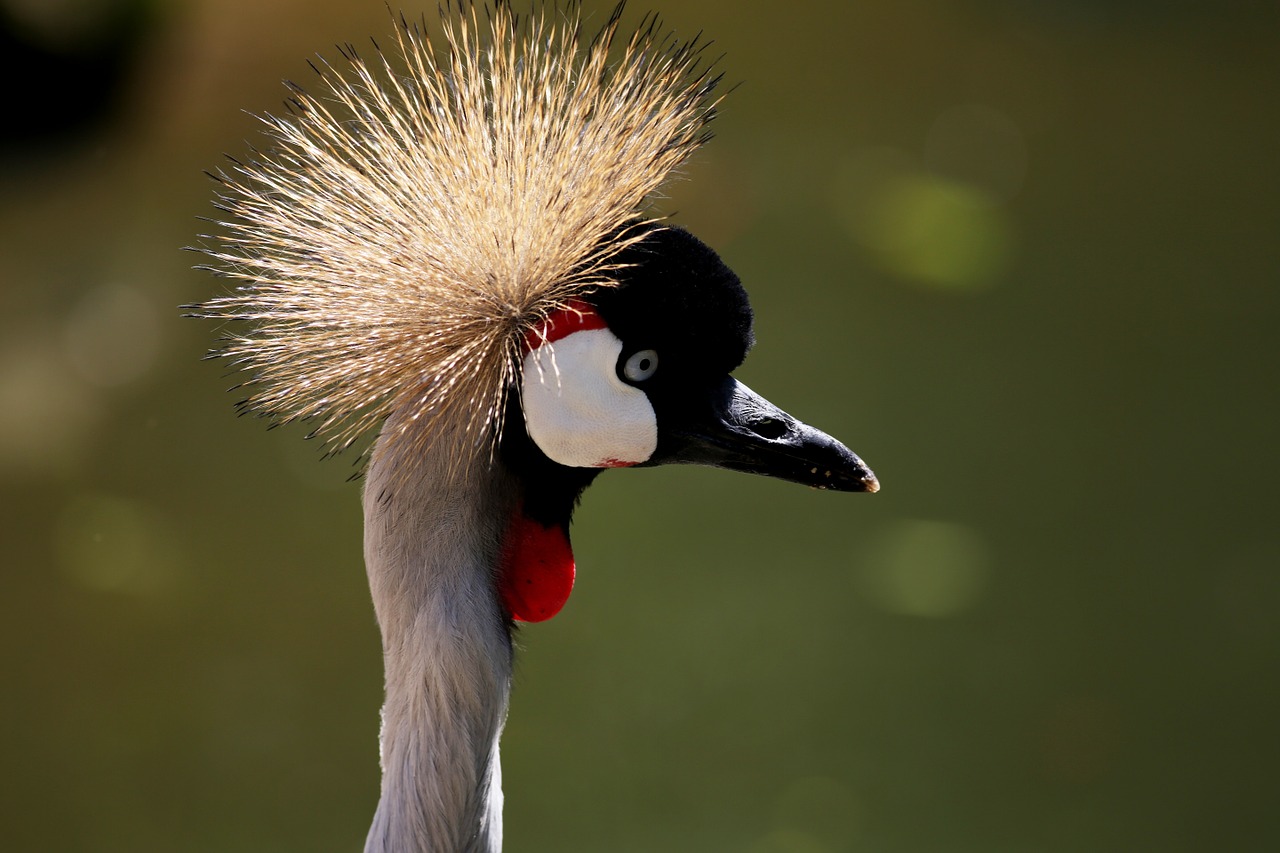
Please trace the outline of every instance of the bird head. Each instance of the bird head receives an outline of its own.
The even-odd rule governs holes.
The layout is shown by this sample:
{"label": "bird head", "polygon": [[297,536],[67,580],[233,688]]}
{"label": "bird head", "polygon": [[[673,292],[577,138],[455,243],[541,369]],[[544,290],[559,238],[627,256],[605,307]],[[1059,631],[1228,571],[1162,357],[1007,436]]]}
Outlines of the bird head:
{"label": "bird head", "polygon": [[751,307],[739,279],[708,246],[683,229],[657,226],[619,254],[615,285],[592,292],[557,311],[528,336],[520,387],[523,427],[536,450],[561,467],[592,469],[683,463],[701,464],[775,477],[823,489],[875,492],[878,481],[860,459],[835,439],[797,420],[730,376],[753,344]]}
{"label": "bird head", "polygon": [[569,541],[570,516],[582,491],[605,469],[670,464],[700,464],[784,479],[822,489],[873,493],[880,487],[872,471],[839,441],[791,416],[732,377],[753,343],[751,307],[741,282],[712,249],[681,228],[649,225],[638,239],[617,255],[613,280],[558,309],[526,335],[519,385],[512,390],[503,458],[520,477],[524,493],[508,530],[498,585],[508,612],[519,621],[542,621],[558,613],[572,591],[575,569]]}

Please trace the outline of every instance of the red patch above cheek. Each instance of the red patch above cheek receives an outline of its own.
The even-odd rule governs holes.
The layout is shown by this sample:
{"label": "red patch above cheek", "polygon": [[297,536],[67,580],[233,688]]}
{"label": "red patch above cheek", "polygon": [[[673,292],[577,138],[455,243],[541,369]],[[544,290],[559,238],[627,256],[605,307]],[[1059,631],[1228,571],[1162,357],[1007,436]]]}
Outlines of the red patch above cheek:
{"label": "red patch above cheek", "polygon": [[574,299],[568,301],[565,307],[550,314],[546,321],[527,333],[525,339],[526,353],[546,344],[553,343],[575,332],[581,331],[608,328],[603,320],[590,305],[581,300]]}
{"label": "red patch above cheek", "polygon": [[575,565],[567,532],[559,525],[547,527],[526,517],[522,511],[516,510],[505,536],[498,586],[504,605],[515,621],[540,622],[555,616],[564,606],[572,590],[575,577]]}

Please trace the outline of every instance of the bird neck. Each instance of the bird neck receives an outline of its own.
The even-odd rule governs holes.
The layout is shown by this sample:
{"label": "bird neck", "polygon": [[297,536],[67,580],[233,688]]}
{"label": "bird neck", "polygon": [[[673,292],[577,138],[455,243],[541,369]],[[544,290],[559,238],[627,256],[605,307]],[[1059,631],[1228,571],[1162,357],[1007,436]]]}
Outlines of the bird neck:
{"label": "bird neck", "polygon": [[382,794],[366,845],[366,853],[397,851],[463,851],[481,853],[500,850],[502,801],[498,741],[507,711],[512,661],[509,620],[498,598],[495,581],[505,529],[520,495],[507,468],[499,464],[463,475],[450,466],[445,454],[412,455],[413,443],[403,433],[385,429],[370,462],[364,493],[366,567],[383,642],[386,694],[381,733]]}

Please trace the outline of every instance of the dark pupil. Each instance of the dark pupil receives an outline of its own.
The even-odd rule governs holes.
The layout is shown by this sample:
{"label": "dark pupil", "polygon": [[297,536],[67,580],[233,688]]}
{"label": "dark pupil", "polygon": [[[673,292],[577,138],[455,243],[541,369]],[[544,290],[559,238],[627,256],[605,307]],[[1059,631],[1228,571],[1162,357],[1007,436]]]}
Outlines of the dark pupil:
{"label": "dark pupil", "polygon": [[650,361],[648,358],[644,358],[639,362],[638,367],[639,371],[643,372],[648,370],[650,366]]}

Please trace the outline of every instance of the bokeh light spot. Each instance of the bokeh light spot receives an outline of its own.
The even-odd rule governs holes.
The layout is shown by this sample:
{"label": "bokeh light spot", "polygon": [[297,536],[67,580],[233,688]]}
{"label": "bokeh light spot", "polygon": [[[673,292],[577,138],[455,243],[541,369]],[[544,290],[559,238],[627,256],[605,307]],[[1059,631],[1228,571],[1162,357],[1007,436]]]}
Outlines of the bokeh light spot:
{"label": "bokeh light spot", "polygon": [[0,470],[13,469],[43,474],[73,469],[101,415],[98,404],[66,366],[57,349],[38,331],[12,339],[0,351]]}
{"label": "bokeh light spot", "polygon": [[59,564],[68,577],[85,587],[97,591],[152,595],[170,590],[176,577],[178,556],[164,527],[150,508],[138,502],[119,497],[100,494],[81,494],[72,499],[64,509],[55,528],[55,549]]}
{"label": "bokeh light spot", "polygon": [[874,265],[900,281],[932,289],[970,292],[996,285],[1010,264],[1014,247],[1012,229],[998,195],[974,183],[942,177],[923,170],[904,152],[891,148],[858,149],[847,158],[833,187],[833,204],[850,234]]}
{"label": "bokeh light spot", "polygon": [[1006,267],[1011,249],[1010,235],[1003,216],[992,201],[980,190],[963,184],[923,175],[916,175],[891,183],[871,202],[873,210],[859,236],[886,270],[915,283],[947,289],[976,289],[992,285]]}
{"label": "bokeh light spot", "polygon": [[82,298],[67,320],[64,339],[68,360],[80,376],[91,384],[101,387],[116,387],[139,379],[154,366],[158,352],[158,323],[154,307],[137,289],[118,284],[105,284],[91,291]]}
{"label": "bokeh light spot", "polygon": [[971,528],[954,523],[922,520],[908,520],[895,523],[882,532],[862,558],[859,579],[862,592],[871,603],[887,612],[925,617],[942,617],[956,614],[973,606],[981,597],[989,572],[989,556],[982,538]]}

